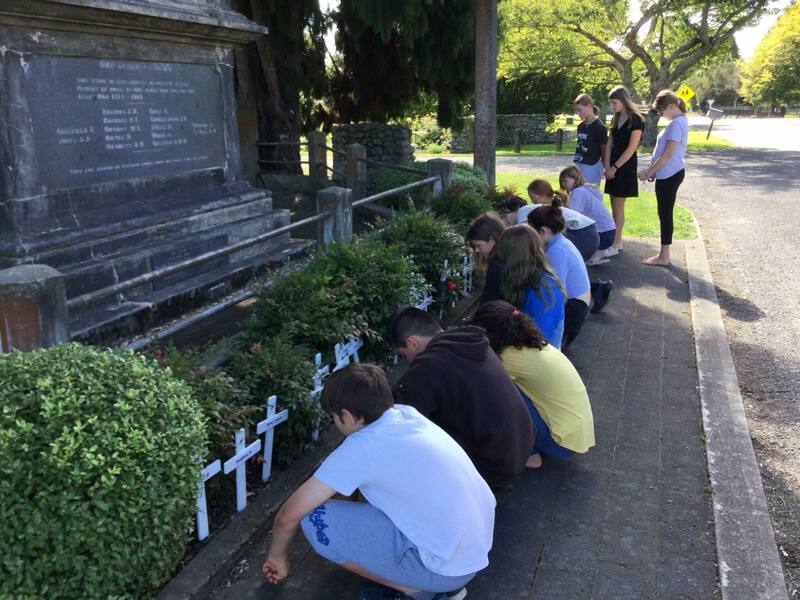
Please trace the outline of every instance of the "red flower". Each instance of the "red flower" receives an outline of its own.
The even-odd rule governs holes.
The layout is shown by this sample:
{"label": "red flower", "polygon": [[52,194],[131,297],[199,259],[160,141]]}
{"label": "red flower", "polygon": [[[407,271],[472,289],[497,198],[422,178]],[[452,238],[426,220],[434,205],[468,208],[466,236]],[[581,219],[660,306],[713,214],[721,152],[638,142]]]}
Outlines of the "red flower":
{"label": "red flower", "polygon": [[455,280],[451,279],[447,281],[447,290],[452,291],[456,290],[457,286],[457,282]]}

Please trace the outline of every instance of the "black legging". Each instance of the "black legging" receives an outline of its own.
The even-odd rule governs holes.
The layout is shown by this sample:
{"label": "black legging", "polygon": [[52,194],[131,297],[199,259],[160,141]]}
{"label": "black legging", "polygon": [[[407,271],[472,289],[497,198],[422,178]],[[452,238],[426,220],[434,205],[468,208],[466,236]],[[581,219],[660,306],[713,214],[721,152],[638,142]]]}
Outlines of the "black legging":
{"label": "black legging", "polygon": [[683,169],[665,179],[657,179],[655,183],[655,189],[656,193],[658,214],[660,223],[661,241],[661,245],[671,245],[673,232],[673,210],[676,199],[678,189],[685,177],[685,170]]}

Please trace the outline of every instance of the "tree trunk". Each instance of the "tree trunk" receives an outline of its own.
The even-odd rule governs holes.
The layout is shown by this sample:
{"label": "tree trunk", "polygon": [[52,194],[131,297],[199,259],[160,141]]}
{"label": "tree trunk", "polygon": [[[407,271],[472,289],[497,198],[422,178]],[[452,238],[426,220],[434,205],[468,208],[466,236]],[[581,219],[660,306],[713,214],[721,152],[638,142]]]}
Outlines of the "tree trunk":
{"label": "tree trunk", "polygon": [[642,138],[641,146],[654,146],[655,144],[658,133],[658,127],[659,115],[652,108],[646,113],[645,124],[645,129]]}
{"label": "tree trunk", "polygon": [[[252,67],[250,75],[257,108],[258,122],[258,137],[260,141],[269,142],[287,141],[294,142],[298,141],[301,133],[301,120],[298,94],[282,87],[281,60],[285,61],[287,57],[280,57],[273,47],[269,33],[248,46],[249,62]],[[286,172],[294,174],[302,174],[302,169],[299,163],[300,155],[298,145],[259,148],[259,155],[264,160],[279,160],[294,161],[287,164],[269,163],[261,165],[262,170],[273,172]],[[276,25],[265,12],[263,0],[234,0],[234,8],[258,23],[266,26],[272,30]],[[293,28],[302,37],[304,24],[302,21],[288,23],[284,21],[296,16],[299,11],[288,10],[282,13],[281,28]]]}
{"label": "tree trunk", "polygon": [[497,53],[497,0],[476,0],[475,9],[475,106],[474,165],[480,167],[485,173],[490,186],[495,184],[496,127]]}

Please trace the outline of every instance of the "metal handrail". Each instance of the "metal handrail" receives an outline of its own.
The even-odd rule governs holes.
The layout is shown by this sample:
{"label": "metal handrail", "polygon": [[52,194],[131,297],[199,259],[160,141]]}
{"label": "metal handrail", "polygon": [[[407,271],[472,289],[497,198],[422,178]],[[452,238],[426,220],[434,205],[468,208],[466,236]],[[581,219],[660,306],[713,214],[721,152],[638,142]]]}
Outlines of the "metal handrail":
{"label": "metal handrail", "polygon": [[311,224],[323,221],[329,218],[329,213],[321,213],[275,229],[250,239],[239,242],[235,244],[199,255],[193,258],[146,273],[125,281],[78,296],[67,301],[67,309],[73,310],[109,296],[120,293],[213,259],[239,251],[281,235]]}
{"label": "metal handrail", "polygon": [[308,164],[310,160],[284,160],[282,159],[278,160],[274,160],[258,159],[257,163],[264,164]]}
{"label": "metal handrail", "polygon": [[353,202],[353,208],[381,199],[394,196],[400,193],[431,184],[440,180],[440,176],[437,175],[415,182],[402,186],[374,194]]}
{"label": "metal handrail", "polygon": [[264,147],[287,146],[297,146],[308,145],[308,141],[280,141],[276,142],[256,142],[257,147]]}
{"label": "metal handrail", "polygon": [[335,154],[338,154],[342,156],[346,156],[347,154],[345,151],[339,150],[332,147],[326,146],[323,147]]}
{"label": "metal handrail", "polygon": [[416,169],[409,167],[405,167],[398,165],[365,158],[358,158],[358,162],[363,162],[369,165],[373,165],[381,168],[421,175],[427,174],[425,170]]}

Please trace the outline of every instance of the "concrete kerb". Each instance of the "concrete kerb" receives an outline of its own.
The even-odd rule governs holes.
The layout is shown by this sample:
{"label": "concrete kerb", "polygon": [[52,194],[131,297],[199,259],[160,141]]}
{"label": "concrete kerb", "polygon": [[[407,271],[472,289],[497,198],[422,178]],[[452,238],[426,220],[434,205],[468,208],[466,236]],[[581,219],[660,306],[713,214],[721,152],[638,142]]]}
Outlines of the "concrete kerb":
{"label": "concrete kerb", "polygon": [[758,466],[752,444],[734,365],[699,224],[693,215],[698,238],[686,243],[687,267],[689,277],[690,305],[696,350],[698,374],[709,475],[711,481],[720,586],[723,600],[779,600],[788,598],[787,590]]}

